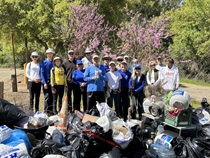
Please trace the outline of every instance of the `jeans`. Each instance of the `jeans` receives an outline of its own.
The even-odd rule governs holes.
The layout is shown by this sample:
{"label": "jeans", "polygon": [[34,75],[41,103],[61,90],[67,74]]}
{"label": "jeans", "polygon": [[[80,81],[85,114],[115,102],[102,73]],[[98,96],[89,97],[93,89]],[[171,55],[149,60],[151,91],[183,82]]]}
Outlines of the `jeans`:
{"label": "jeans", "polygon": [[128,90],[130,89],[127,88],[123,88],[125,89],[121,89],[120,97],[120,101],[119,108],[120,115],[122,115],[122,107],[123,109],[123,116],[125,122],[127,120],[128,112],[128,108],[130,105],[129,95]]}
{"label": "jeans", "polygon": [[58,105],[58,111],[60,111],[62,106],[62,101],[64,93],[64,85],[55,85],[54,87],[56,91],[55,95],[54,93],[53,96],[53,112],[57,112],[57,99],[59,96]]}
{"label": "jeans", "polygon": [[89,110],[93,108],[94,107],[96,107],[96,101],[100,102],[98,103],[105,102],[104,92],[102,91],[96,91],[94,92],[87,92],[87,110]]}
{"label": "jeans", "polygon": [[75,85],[74,90],[74,94],[77,94],[75,95],[74,96],[74,110],[78,110],[80,111],[81,98],[82,96],[83,102],[83,111],[84,113],[87,109],[87,93],[86,91],[87,87],[84,87],[82,92],[81,89],[80,85]]}
{"label": "jeans", "polygon": [[41,82],[37,83],[33,82],[28,82],[28,86],[30,95],[30,102],[29,109],[33,111],[34,99],[35,96],[35,111],[39,111],[39,102],[40,96],[41,86]]}
{"label": "jeans", "polygon": [[112,109],[113,105],[113,101],[114,99],[115,110],[117,114],[118,117],[120,114],[119,104],[120,98],[120,94],[118,92],[115,94],[114,95],[112,91],[110,94],[110,97],[108,99],[108,104]]}
{"label": "jeans", "polygon": [[44,99],[44,112],[51,111],[52,111],[53,107],[52,109],[53,97],[51,87],[50,83],[49,85],[48,83],[48,89],[44,89],[44,85],[43,85]]}

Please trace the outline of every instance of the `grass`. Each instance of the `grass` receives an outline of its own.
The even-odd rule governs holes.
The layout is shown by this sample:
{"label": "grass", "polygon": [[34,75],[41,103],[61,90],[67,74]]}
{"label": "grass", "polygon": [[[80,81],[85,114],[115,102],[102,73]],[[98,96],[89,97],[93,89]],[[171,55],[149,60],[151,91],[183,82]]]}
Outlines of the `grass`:
{"label": "grass", "polygon": [[210,83],[208,83],[204,81],[194,79],[182,78],[181,77],[180,82],[185,83],[193,84],[197,85],[210,87]]}
{"label": "grass", "polygon": [[194,108],[202,107],[201,106],[201,102],[197,101],[193,99],[190,101],[190,105]]}

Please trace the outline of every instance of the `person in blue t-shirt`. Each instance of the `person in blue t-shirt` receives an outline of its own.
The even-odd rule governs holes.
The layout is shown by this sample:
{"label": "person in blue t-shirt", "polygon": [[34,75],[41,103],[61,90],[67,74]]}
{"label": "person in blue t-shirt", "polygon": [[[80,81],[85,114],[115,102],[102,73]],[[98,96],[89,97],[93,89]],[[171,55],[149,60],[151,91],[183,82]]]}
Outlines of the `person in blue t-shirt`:
{"label": "person in blue t-shirt", "polygon": [[120,107],[119,105],[120,110],[120,114],[122,117],[122,107],[123,109],[123,118],[125,122],[127,120],[128,112],[128,107],[130,106],[130,102],[128,93],[129,87],[129,81],[131,77],[131,72],[128,71],[127,64],[124,60],[122,63],[121,61],[121,69],[117,71],[121,72],[120,73],[122,77],[121,81],[121,85],[120,102]]}
{"label": "person in blue t-shirt", "polygon": [[131,77],[129,81],[129,88],[131,93],[131,97],[133,97],[132,102],[132,108],[136,109],[136,105],[138,107],[138,111],[137,110],[133,110],[133,113],[131,114],[132,118],[136,119],[136,113],[137,111],[139,116],[137,116],[141,121],[142,113],[144,112],[143,107],[143,101],[145,97],[144,91],[144,87],[146,82],[146,77],[145,75],[141,73],[141,66],[138,64],[134,66],[134,70]]}
{"label": "person in blue t-shirt", "polygon": [[45,113],[53,111],[52,110],[52,105],[53,97],[51,89],[50,80],[50,70],[51,70],[53,66],[53,62],[52,57],[53,59],[53,54],[55,54],[54,50],[50,48],[48,48],[45,53],[46,57],[46,58],[41,64],[41,80],[43,85],[44,99],[44,111]]}
{"label": "person in blue t-shirt", "polygon": [[85,70],[83,68],[83,64],[81,60],[77,60],[76,63],[77,70],[74,70],[73,75],[72,73],[72,78],[75,85],[74,90],[74,91],[76,95],[74,97],[75,102],[74,106],[74,110],[79,110],[80,112],[80,107],[81,97],[82,95],[83,103],[83,111],[84,113],[87,109],[87,89],[86,82],[84,80],[84,72]]}
{"label": "person in blue t-shirt", "polygon": [[109,64],[109,63],[111,59],[108,55],[106,55],[101,59],[103,60],[103,64],[100,65],[100,69],[101,68],[105,69],[106,73],[110,71]]}
{"label": "person in blue t-shirt", "polygon": [[106,80],[106,73],[104,69],[99,67],[99,57],[98,55],[94,55],[92,59],[93,64],[92,64],[86,68],[84,75],[84,79],[87,83],[87,110],[89,110],[96,106],[96,101],[100,102],[98,103],[105,102],[104,91],[104,84]]}

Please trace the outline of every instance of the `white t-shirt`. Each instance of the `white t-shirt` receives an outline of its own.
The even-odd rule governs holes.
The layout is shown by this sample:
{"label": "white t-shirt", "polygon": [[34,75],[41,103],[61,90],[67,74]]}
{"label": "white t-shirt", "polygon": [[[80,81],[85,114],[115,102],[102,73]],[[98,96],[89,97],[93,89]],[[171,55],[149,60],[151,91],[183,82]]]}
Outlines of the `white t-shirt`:
{"label": "white t-shirt", "polygon": [[41,78],[40,75],[40,64],[38,63],[34,64],[36,63],[31,62],[27,64],[26,69],[26,76],[28,79],[28,81],[33,81],[35,79],[40,79]]}
{"label": "white t-shirt", "polygon": [[159,77],[160,76],[158,71],[157,74],[158,72],[158,78],[155,82],[155,73],[153,69],[151,72],[151,75],[148,71],[147,74],[146,78],[147,80],[147,84],[150,84],[148,85],[153,84],[155,86],[157,86],[159,83],[159,79],[160,81]]}
{"label": "white t-shirt", "polygon": [[119,82],[122,78],[121,74],[117,71],[112,72],[110,71],[106,73],[108,82],[108,87],[113,90],[120,88],[119,87]]}
{"label": "white t-shirt", "polygon": [[87,69],[85,68],[92,64],[92,61],[88,60],[85,56],[83,59],[82,57],[83,69]]}

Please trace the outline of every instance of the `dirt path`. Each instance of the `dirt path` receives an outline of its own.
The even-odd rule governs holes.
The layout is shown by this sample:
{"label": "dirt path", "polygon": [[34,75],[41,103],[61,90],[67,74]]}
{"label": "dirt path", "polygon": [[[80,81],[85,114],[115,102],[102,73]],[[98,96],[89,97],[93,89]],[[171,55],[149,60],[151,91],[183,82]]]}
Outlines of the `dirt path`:
{"label": "dirt path", "polygon": [[192,100],[201,101],[203,97],[207,98],[207,99],[210,103],[210,87],[201,86],[192,84],[185,83],[181,83],[181,85],[179,89],[180,89],[184,90],[190,94]]}
{"label": "dirt path", "polygon": [[[10,75],[15,71],[11,69],[4,69],[0,68],[0,80],[3,79],[4,83],[4,99],[7,100],[12,103],[20,106],[25,110],[26,110],[29,105],[29,95],[27,87],[23,82],[23,70],[19,69],[17,71],[18,92],[12,92],[11,85]],[[181,83],[180,88],[178,88],[184,90],[190,94],[191,98],[191,100],[194,100],[200,102],[203,97],[206,97],[209,102],[210,102],[210,87],[201,86],[190,84],[185,83]],[[41,90],[40,101],[40,108],[42,111],[44,104],[44,98],[43,93]]]}

